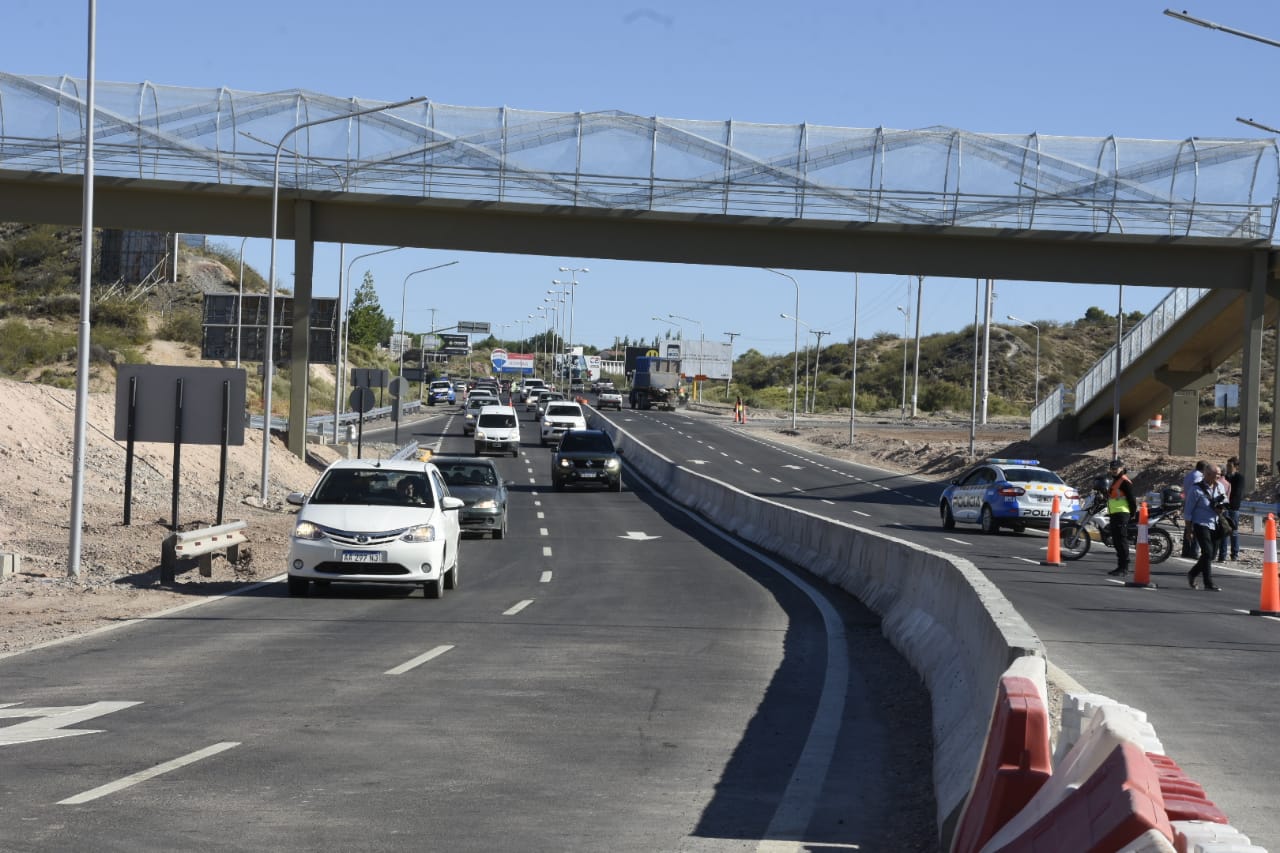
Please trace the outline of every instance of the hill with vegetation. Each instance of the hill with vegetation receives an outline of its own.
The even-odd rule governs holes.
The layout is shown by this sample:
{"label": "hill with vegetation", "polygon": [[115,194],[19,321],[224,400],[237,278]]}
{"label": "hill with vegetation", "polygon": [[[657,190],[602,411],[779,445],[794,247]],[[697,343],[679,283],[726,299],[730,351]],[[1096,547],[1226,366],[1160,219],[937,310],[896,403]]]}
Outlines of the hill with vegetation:
{"label": "hill with vegetation", "polygon": [[[0,224],[0,376],[64,387],[74,386],[80,299],[80,229],[38,225]],[[202,294],[238,290],[238,256],[231,248],[215,245],[198,248],[181,246],[176,280],[94,282],[91,292],[91,387],[104,390],[114,387],[114,364],[145,361],[149,343],[155,339],[182,344],[189,358],[200,358]],[[1061,383],[1069,387],[1114,344],[1116,317],[1092,306],[1080,318],[1055,317],[1032,319],[1040,328],[1040,397]],[[918,406],[923,413],[968,414],[971,405],[974,332],[972,324],[960,330],[925,336],[920,340]],[[1035,401],[1036,331],[1026,326],[994,324],[990,336],[988,412],[994,415],[1027,416]],[[883,331],[857,344],[857,408],[860,413],[897,413],[902,405],[904,348],[907,366],[905,398],[909,407],[915,385],[913,341]],[[735,359],[733,383],[708,382],[702,393],[706,401],[728,401],[740,394],[755,409],[790,409],[793,354],[767,355],[750,348]],[[851,346],[847,341],[800,353],[802,393],[813,411],[849,410],[853,364]],[[388,346],[395,324],[378,303],[373,277],[368,273],[352,295],[350,329],[352,367],[394,367]],[[463,376],[488,372],[490,351],[498,346],[529,352],[558,350],[561,340],[540,335],[521,341],[488,339],[477,341],[472,356],[433,366],[437,372]],[[312,365],[309,415],[332,411],[335,387],[332,366]],[[1272,387],[1275,331],[1268,329],[1264,343],[1263,387]],[[289,372],[280,370],[274,382],[273,403],[287,407]],[[1219,382],[1240,382],[1238,355],[1219,368]],[[260,273],[245,266],[245,290],[264,293],[267,285]],[[249,408],[261,407],[261,380],[250,371]],[[1205,417],[1223,417],[1212,410],[1211,392],[1205,392]],[[1136,311],[1125,317],[1126,329],[1143,316]],[[408,364],[420,359],[418,349],[405,353]],[[1263,418],[1269,420],[1272,407],[1263,405]]]}

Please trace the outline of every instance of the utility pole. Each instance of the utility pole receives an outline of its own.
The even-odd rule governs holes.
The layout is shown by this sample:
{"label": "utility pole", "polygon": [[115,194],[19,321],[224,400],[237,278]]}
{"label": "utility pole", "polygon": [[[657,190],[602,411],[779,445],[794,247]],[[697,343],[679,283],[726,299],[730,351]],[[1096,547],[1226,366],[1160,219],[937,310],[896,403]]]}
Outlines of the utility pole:
{"label": "utility pole", "polygon": [[812,332],[816,337],[815,360],[814,368],[813,389],[811,412],[816,412],[816,401],[818,385],[821,348],[821,338],[825,335],[830,335],[831,331],[825,331],[813,330]]}

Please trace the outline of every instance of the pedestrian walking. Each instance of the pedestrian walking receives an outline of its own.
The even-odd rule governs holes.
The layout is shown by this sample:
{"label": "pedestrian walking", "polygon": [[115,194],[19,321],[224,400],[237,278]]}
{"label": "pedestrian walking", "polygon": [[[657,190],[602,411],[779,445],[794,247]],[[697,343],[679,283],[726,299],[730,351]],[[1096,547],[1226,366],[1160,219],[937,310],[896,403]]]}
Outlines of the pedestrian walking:
{"label": "pedestrian walking", "polygon": [[1202,480],[1204,471],[1207,465],[1206,460],[1200,460],[1193,469],[1184,476],[1182,487],[1184,502],[1183,507],[1184,537],[1181,557],[1195,559],[1198,555],[1191,517],[1192,506],[1191,495],[1196,489],[1198,483]]}
{"label": "pedestrian walking", "polygon": [[1107,506],[1110,533],[1117,556],[1117,567],[1109,572],[1110,576],[1126,577],[1129,567],[1129,555],[1128,530],[1131,517],[1137,513],[1137,506],[1132,487],[1132,482],[1127,476],[1124,464],[1121,459],[1112,459],[1109,470],[1110,483],[1107,493]]}
{"label": "pedestrian walking", "polygon": [[1190,524],[1197,543],[1199,555],[1196,563],[1188,573],[1188,585],[1195,590],[1197,576],[1202,577],[1205,591],[1220,591],[1220,587],[1214,585],[1212,577],[1212,561],[1216,551],[1214,539],[1219,510],[1226,505],[1225,488],[1218,482],[1221,472],[1217,465],[1209,464],[1204,469],[1201,480],[1186,499],[1187,504],[1191,506]]}
{"label": "pedestrian walking", "polygon": [[1240,469],[1238,457],[1232,457],[1226,460],[1226,468],[1223,478],[1227,493],[1227,508],[1223,513],[1232,521],[1233,528],[1229,534],[1221,536],[1218,540],[1217,558],[1220,563],[1228,559],[1228,547],[1230,554],[1229,559],[1236,562],[1239,558],[1239,513],[1244,494],[1244,477]]}

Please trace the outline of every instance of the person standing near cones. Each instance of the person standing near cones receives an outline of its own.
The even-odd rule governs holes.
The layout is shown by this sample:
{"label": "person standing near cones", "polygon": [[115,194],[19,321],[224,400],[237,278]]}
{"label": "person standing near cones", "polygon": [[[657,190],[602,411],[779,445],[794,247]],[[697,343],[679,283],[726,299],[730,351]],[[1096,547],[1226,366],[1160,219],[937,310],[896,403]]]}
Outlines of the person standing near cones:
{"label": "person standing near cones", "polygon": [[1109,474],[1111,481],[1107,494],[1107,508],[1109,519],[1109,530],[1117,555],[1117,567],[1109,572],[1109,576],[1126,577],[1129,567],[1129,557],[1128,528],[1131,517],[1137,513],[1137,504],[1133,494],[1132,483],[1126,474],[1126,469],[1121,459],[1113,459],[1110,465]]}
{"label": "person standing near cones", "polygon": [[1240,552],[1238,527],[1239,512],[1244,495],[1244,478],[1239,466],[1238,456],[1227,459],[1223,483],[1226,487],[1228,503],[1225,515],[1236,525],[1229,534],[1218,539],[1217,561],[1222,563],[1228,559],[1228,545],[1230,552],[1229,560],[1238,561]]}
{"label": "person standing near cones", "polygon": [[1221,591],[1212,581],[1212,561],[1216,551],[1214,537],[1219,509],[1226,501],[1225,491],[1218,481],[1220,470],[1217,465],[1208,464],[1203,471],[1203,478],[1186,498],[1187,503],[1191,505],[1190,520],[1199,551],[1198,560],[1188,574],[1188,585],[1195,590],[1197,576],[1202,576],[1205,591]]}

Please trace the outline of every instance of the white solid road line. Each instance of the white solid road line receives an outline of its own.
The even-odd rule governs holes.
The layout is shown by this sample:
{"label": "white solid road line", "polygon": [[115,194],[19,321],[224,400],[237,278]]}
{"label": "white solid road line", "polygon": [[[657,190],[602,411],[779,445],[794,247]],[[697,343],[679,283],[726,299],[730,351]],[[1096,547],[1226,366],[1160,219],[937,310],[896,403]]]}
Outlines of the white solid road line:
{"label": "white solid road line", "polygon": [[57,804],[72,805],[86,803],[195,762],[240,745],[240,742],[221,742],[189,754],[128,776],[116,781],[60,801]]}
{"label": "white solid road line", "polygon": [[551,580],[553,575],[552,571],[542,571],[539,582],[542,583],[549,583]]}
{"label": "white solid road line", "polygon": [[400,675],[455,648],[455,645],[442,645],[436,647],[431,650],[385,672],[386,675]]}
{"label": "white solid road line", "polygon": [[532,601],[534,600],[528,599],[519,602],[507,610],[503,612],[504,617],[517,614],[534,602]]}

